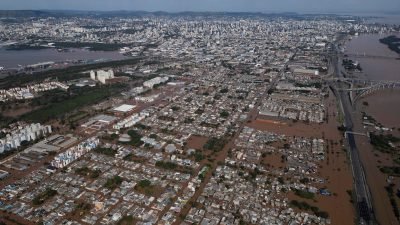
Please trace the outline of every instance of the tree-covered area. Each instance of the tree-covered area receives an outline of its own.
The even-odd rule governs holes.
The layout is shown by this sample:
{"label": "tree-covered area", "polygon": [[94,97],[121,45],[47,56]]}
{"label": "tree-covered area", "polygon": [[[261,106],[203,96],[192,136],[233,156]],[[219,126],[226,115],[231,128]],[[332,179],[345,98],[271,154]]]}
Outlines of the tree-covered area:
{"label": "tree-covered area", "polygon": [[83,176],[91,178],[94,178],[92,179],[99,177],[101,173],[101,171],[97,169],[93,170],[88,168],[88,167],[84,166],[86,167],[82,167],[75,169],[75,173],[80,175]]}
{"label": "tree-covered area", "polygon": [[228,112],[224,110],[220,112],[220,117],[224,118],[228,118],[230,114],[228,113],[230,112]]}
{"label": "tree-covered area", "polygon": [[22,44],[14,44],[6,47],[6,50],[13,51],[31,50],[38,50],[46,49],[50,48],[45,46],[39,45]]}
{"label": "tree-covered area", "polygon": [[370,143],[378,150],[383,152],[390,153],[392,152],[394,148],[392,147],[390,143],[395,143],[400,141],[400,138],[394,136],[390,134],[387,135],[381,134],[370,133]]}
{"label": "tree-covered area", "polygon": [[206,149],[211,150],[217,152],[222,150],[226,143],[226,140],[222,138],[211,137],[204,145],[203,148]]}
{"label": "tree-covered area", "polygon": [[55,45],[58,48],[89,48],[89,50],[94,51],[116,51],[130,44],[114,43],[106,43],[86,42],[55,42],[54,46]]}
{"label": "tree-covered area", "polygon": [[385,187],[385,189],[389,198],[391,206],[392,206],[393,213],[394,213],[398,221],[399,219],[400,221],[400,213],[398,205],[396,200],[395,199],[393,187],[396,185],[394,184],[389,184],[389,185]]}
{"label": "tree-covered area", "polygon": [[33,104],[45,104],[45,106],[38,109],[25,114],[19,118],[27,121],[38,122],[45,122],[51,119],[59,118],[67,113],[72,112],[73,110],[99,102],[112,96],[120,93],[121,89],[125,86],[121,85],[112,85],[112,86],[89,88],[84,88],[79,91],[71,92],[67,94],[63,93],[55,95],[47,99],[42,98],[40,99],[44,99],[44,102],[33,101]]}
{"label": "tree-covered area", "polygon": [[58,81],[66,81],[84,77],[88,77],[88,75],[81,72],[90,70],[94,70],[103,68],[108,67],[116,67],[120,66],[137,64],[141,58],[129,58],[129,59],[114,61],[105,62],[93,64],[88,64],[73,66],[67,68],[59,69],[55,69],[39,72],[34,73],[34,77],[33,75],[23,73],[15,75],[5,77],[0,79],[0,89],[5,89],[14,87],[18,87],[25,84],[34,82],[38,82],[43,81],[48,78],[54,79],[58,79]]}
{"label": "tree-covered area", "polygon": [[131,215],[125,215],[127,216],[123,216],[117,223],[117,225],[131,225],[136,223],[136,219]]}
{"label": "tree-covered area", "polygon": [[47,189],[43,192],[39,194],[33,198],[32,203],[35,205],[40,205],[44,203],[47,200],[56,195],[57,195],[58,192],[55,190],[51,188],[45,188]]}
{"label": "tree-covered area", "polygon": [[110,190],[114,190],[116,188],[123,182],[123,178],[119,176],[115,175],[117,176],[110,177],[112,178],[107,179],[106,184],[105,182],[104,187],[110,189]]}
{"label": "tree-covered area", "polygon": [[80,199],[75,201],[74,200],[75,206],[73,210],[70,214],[71,217],[77,216],[81,217],[85,215],[90,212],[90,211],[93,207],[95,205],[85,201],[85,200]]}
{"label": "tree-covered area", "polygon": [[301,210],[308,210],[312,211],[315,215],[320,217],[323,218],[329,218],[329,214],[328,213],[324,211],[320,211],[319,207],[313,206],[304,201],[300,202],[296,200],[293,200],[289,203],[294,207],[299,208]]}
{"label": "tree-covered area", "polygon": [[175,170],[178,166],[177,164],[172,162],[166,161],[157,161],[155,165],[157,166],[155,167],[157,167],[169,170]]}
{"label": "tree-covered area", "polygon": [[380,43],[387,45],[389,49],[399,54],[400,54],[400,38],[394,35],[392,35],[381,39],[379,39]]}
{"label": "tree-covered area", "polygon": [[167,161],[157,161],[155,165],[157,167],[168,170],[172,170],[182,172],[191,174],[193,171],[190,167],[182,166],[177,164],[173,162]]}
{"label": "tree-covered area", "polygon": [[387,174],[391,176],[400,176],[400,167],[396,166],[382,166],[381,168],[380,166],[380,171],[383,173]]}
{"label": "tree-covered area", "polygon": [[117,151],[111,148],[107,148],[100,147],[96,148],[93,151],[97,153],[109,156],[114,157],[117,152]]}
{"label": "tree-covered area", "polygon": [[137,147],[143,144],[145,142],[141,141],[142,135],[136,131],[134,130],[129,130],[127,134],[129,135],[131,139],[130,144]]}
{"label": "tree-covered area", "polygon": [[152,184],[150,180],[144,179],[142,180],[141,180],[136,184],[135,188],[134,188],[137,192],[142,193],[148,196],[157,196],[159,193],[161,189],[162,188],[154,184]]}
{"label": "tree-covered area", "polygon": [[302,197],[300,198],[313,199],[315,196],[315,194],[304,190],[295,189],[294,192],[297,196]]}

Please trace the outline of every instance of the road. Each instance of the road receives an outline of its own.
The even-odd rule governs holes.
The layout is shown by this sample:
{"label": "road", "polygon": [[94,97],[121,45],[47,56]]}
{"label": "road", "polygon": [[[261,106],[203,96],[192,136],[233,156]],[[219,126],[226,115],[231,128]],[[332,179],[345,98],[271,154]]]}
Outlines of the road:
{"label": "road", "polygon": [[[351,164],[353,175],[356,200],[357,201],[356,206],[359,222],[359,224],[376,224],[373,210],[372,201],[366,179],[363,166],[361,161],[354,137],[353,133],[347,133],[347,139]],[[340,102],[340,103],[344,117],[344,121],[347,132],[353,132],[352,110],[352,106],[348,92],[339,89],[336,83],[333,82],[329,84],[332,86],[336,96]],[[340,71],[340,64],[338,47],[334,44],[334,48],[337,54],[334,58],[332,65],[334,66],[335,73],[334,73],[336,77],[340,78],[344,75]]]}

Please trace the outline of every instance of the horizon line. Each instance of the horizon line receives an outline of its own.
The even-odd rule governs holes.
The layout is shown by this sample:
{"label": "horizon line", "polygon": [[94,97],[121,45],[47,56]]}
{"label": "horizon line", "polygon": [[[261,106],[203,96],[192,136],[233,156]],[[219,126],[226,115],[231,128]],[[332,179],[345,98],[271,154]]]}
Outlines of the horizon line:
{"label": "horizon line", "polygon": [[182,11],[160,10],[135,10],[117,9],[113,10],[101,9],[91,10],[85,9],[87,10],[81,9],[0,9],[0,13],[2,11],[48,11],[83,12],[132,12],[158,13],[178,14],[181,13],[238,13],[261,14],[301,14],[299,15],[306,14],[319,14],[323,15],[330,14],[334,15],[341,14],[363,14],[370,15],[374,14],[393,15],[400,15],[400,11],[389,11],[385,10],[377,11],[352,11],[354,12],[348,11],[286,11],[282,10],[260,11],[243,11],[229,10],[225,11],[217,10],[216,11],[210,10],[186,10]]}

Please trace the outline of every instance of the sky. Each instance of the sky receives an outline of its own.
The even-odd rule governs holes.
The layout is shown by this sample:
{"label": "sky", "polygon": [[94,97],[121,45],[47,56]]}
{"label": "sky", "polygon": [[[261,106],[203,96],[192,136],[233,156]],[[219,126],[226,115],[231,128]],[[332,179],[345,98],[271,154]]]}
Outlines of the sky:
{"label": "sky", "polygon": [[41,9],[76,10],[100,10],[104,11],[115,10],[133,10],[177,12],[182,11],[213,11],[246,12],[297,12],[334,13],[369,13],[396,12],[400,14],[400,0],[0,0],[0,9]]}

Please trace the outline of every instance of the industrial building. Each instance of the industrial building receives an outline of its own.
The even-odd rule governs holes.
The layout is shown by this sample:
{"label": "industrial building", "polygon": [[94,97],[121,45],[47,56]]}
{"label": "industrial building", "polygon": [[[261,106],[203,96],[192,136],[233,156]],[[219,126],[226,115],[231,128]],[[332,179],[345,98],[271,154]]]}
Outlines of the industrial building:
{"label": "industrial building", "polygon": [[154,78],[150,80],[144,82],[143,85],[145,87],[149,88],[153,88],[154,86],[155,85],[167,82],[169,78],[167,77],[157,77],[155,78]]}
{"label": "industrial building", "polygon": [[121,105],[115,108],[113,108],[113,111],[122,113],[126,113],[132,111],[136,106],[134,105],[125,104]]}

